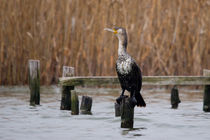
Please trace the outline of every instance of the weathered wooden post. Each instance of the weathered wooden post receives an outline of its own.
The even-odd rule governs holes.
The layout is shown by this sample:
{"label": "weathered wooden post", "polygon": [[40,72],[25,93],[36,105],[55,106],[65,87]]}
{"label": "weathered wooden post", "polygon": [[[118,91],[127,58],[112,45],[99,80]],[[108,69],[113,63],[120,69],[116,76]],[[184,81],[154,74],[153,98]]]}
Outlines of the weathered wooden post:
{"label": "weathered wooden post", "polygon": [[[71,110],[71,90],[74,90],[74,86],[62,86],[61,88],[62,92],[61,90],[62,93],[61,98],[61,104],[60,109],[63,110]],[[74,76],[74,67],[63,66],[63,77],[69,77]]]}
{"label": "weathered wooden post", "polygon": [[39,105],[40,103],[40,61],[38,60],[30,60],[28,61],[29,71],[29,75],[28,73],[29,80],[30,96],[30,105],[34,106],[35,105]]}
{"label": "weathered wooden post", "polygon": [[178,108],[178,104],[181,102],[179,98],[179,92],[177,87],[175,86],[174,86],[171,91],[171,104],[173,109],[177,109]]}
{"label": "weathered wooden post", "polygon": [[91,112],[92,102],[92,98],[88,96],[82,96],[82,99],[80,109],[81,114],[87,114],[91,115],[92,113]]}
{"label": "weathered wooden post", "polygon": [[77,91],[72,91],[71,94],[71,115],[78,115],[79,113],[79,101],[78,96],[76,92]]}
{"label": "weathered wooden post", "polygon": [[121,103],[120,107],[121,113],[121,128],[133,128],[134,110],[134,108],[132,108],[129,101],[131,99],[127,96],[124,96]]}
{"label": "weathered wooden post", "polygon": [[64,66],[63,65],[63,70],[62,77],[70,77],[74,76],[74,67]]}
{"label": "weathered wooden post", "polygon": [[[208,112],[210,112],[210,85],[205,85],[204,89],[203,104],[203,111]],[[208,70],[204,69],[203,72],[203,76],[210,76],[210,70]]]}
{"label": "weathered wooden post", "polygon": [[121,116],[120,107],[121,106],[117,103],[114,104],[115,110],[115,117],[117,117]]}

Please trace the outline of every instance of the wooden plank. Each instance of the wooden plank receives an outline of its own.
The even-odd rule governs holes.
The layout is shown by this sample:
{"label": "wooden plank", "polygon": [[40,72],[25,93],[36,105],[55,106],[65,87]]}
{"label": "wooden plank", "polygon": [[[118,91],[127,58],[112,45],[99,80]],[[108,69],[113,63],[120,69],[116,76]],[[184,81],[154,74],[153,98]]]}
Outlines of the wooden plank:
{"label": "wooden plank", "polygon": [[80,76],[82,77],[63,77],[59,79],[59,83],[62,85],[66,86],[67,84],[67,86],[72,85],[76,86],[80,85],[82,86],[86,85],[89,86],[106,85],[118,85],[119,83],[119,81],[116,76],[90,76],[84,77]]}
{"label": "wooden plank", "polygon": [[[210,83],[210,76],[143,76],[143,85],[209,85]],[[64,86],[78,86],[78,85],[82,86],[87,85],[85,86],[90,86],[109,85],[118,85],[119,83],[119,81],[117,77],[115,76],[88,76],[86,77],[63,77],[59,79],[59,83]]]}
{"label": "wooden plank", "polygon": [[146,76],[148,77],[143,77],[143,85],[205,85],[210,83],[210,77],[198,76]]}

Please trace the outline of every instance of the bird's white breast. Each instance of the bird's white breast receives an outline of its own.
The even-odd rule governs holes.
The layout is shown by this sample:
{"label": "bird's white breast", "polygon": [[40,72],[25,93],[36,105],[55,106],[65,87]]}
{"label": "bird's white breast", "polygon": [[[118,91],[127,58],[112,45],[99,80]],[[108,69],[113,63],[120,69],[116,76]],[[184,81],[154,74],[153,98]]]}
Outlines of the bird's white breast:
{"label": "bird's white breast", "polygon": [[122,74],[128,74],[131,70],[132,63],[131,58],[129,58],[123,61],[118,61],[117,64],[117,70]]}

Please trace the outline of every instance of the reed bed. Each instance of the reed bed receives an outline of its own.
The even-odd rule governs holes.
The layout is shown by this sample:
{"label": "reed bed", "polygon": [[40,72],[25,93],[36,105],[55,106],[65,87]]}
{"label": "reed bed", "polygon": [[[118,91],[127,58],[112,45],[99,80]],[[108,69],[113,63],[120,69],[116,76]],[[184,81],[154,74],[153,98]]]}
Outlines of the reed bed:
{"label": "reed bed", "polygon": [[0,85],[27,84],[28,80],[28,59],[39,59],[41,63],[41,84],[50,84],[57,83],[58,79],[61,75],[63,65],[71,66],[75,67],[76,76],[116,75],[115,68],[115,62],[117,58],[117,38],[113,35],[103,30],[106,27],[121,26],[127,28],[128,38],[128,51],[135,59],[140,66],[144,75],[201,75],[203,67],[210,70],[210,0],[192,0],[190,1],[184,0],[104,0],[16,0],[0,0]]}

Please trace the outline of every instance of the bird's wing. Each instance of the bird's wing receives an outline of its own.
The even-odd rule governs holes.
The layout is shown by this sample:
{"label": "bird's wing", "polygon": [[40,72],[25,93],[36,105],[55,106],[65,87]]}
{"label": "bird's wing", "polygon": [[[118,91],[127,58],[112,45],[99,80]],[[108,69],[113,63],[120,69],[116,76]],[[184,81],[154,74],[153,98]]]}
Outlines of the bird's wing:
{"label": "bird's wing", "polygon": [[132,65],[132,69],[130,74],[130,78],[132,78],[128,80],[133,83],[135,85],[136,89],[136,90],[140,91],[140,90],[142,86],[142,76],[141,71],[139,67],[134,60],[133,63],[130,65]]}

